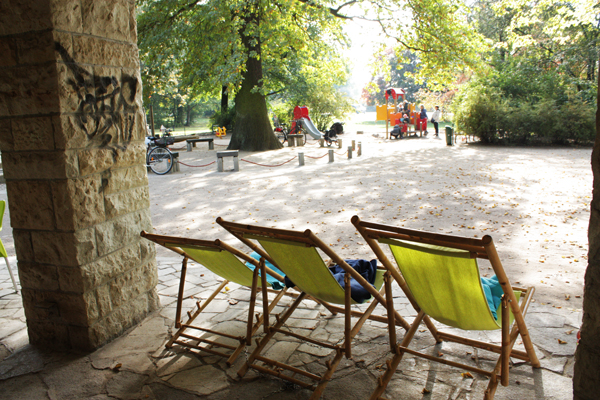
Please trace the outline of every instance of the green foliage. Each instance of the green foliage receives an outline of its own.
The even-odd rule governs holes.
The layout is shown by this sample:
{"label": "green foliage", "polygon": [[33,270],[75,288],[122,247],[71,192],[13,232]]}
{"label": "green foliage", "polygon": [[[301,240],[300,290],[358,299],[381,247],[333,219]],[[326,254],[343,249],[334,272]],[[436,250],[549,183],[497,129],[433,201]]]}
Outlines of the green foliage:
{"label": "green foliage", "polygon": [[217,125],[220,127],[226,127],[228,131],[232,130],[235,124],[235,108],[230,108],[224,113],[220,110],[219,110],[213,114],[210,118],[211,125]]}
{"label": "green foliage", "polygon": [[[532,90],[520,96],[507,96],[505,90],[513,88],[512,84],[501,89],[490,84],[499,82],[490,80],[472,81],[462,90],[455,105],[455,121],[459,129],[470,135],[478,136],[483,143],[502,143],[525,144],[545,143],[549,144],[590,143],[595,139],[595,105],[591,102],[582,100],[580,97],[566,94],[553,98],[554,92],[545,93],[539,91],[549,80],[542,77],[539,81],[538,91]],[[512,82],[519,81],[518,76],[513,76]]]}
{"label": "green foliage", "polygon": [[491,51],[484,55],[489,63],[488,71],[479,74],[461,89],[453,105],[458,128],[469,134],[479,136],[483,142],[536,143],[590,143],[596,135],[594,117],[597,100],[597,63],[599,55],[600,31],[596,26],[600,5],[586,0],[574,0],[568,3],[558,3],[548,0],[533,2],[522,0],[479,0],[472,15],[479,25],[480,32],[495,43]]}

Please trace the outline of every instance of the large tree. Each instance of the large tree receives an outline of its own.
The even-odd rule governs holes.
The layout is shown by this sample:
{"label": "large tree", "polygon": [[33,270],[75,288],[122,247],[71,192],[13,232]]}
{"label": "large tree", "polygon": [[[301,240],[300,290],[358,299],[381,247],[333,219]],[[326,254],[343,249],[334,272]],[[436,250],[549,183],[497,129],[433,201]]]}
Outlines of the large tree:
{"label": "large tree", "polygon": [[426,75],[435,71],[435,81],[447,82],[454,72],[474,65],[478,58],[474,31],[468,26],[466,8],[449,0],[415,0],[340,0],[339,5],[329,0],[209,0],[201,1],[179,0],[146,0],[140,2],[138,21],[141,58],[146,64],[153,65],[167,59],[178,64],[176,68],[182,82],[186,82],[195,93],[215,93],[225,86],[235,97],[236,121],[230,148],[249,150],[277,149],[280,145],[274,136],[268,118],[265,96],[274,91],[283,90],[295,81],[290,65],[302,64],[309,67],[295,70],[323,69],[335,56],[336,45],[344,43],[341,26],[344,21],[355,18],[370,19],[377,22],[384,33],[396,38],[399,45],[417,52],[423,65],[421,71]]}
{"label": "large tree", "polygon": [[[581,339],[576,351],[573,383],[574,399],[581,400],[588,400],[597,399],[600,392],[600,135],[600,106],[597,106],[596,119],[596,138],[591,160],[593,175],[593,195],[591,205],[591,211],[588,234],[589,243],[588,262],[585,277],[582,326],[580,331]],[[598,82],[598,98],[600,98],[600,61],[599,59]]]}

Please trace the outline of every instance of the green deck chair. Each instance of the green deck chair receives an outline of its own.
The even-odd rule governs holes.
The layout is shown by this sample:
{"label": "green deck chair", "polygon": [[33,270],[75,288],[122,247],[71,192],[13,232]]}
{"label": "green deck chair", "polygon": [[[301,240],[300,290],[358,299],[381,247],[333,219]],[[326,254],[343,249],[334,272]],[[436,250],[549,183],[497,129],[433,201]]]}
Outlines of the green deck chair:
{"label": "green deck chair", "polygon": [[[0,257],[3,257],[5,260],[13,286],[16,292],[19,293],[19,290],[14,276],[8,260],[8,255],[6,250],[1,240],[0,241]],[[0,230],[2,230],[2,223],[6,205],[6,202],[2,200],[0,203]]]}
{"label": "green deck chair", "polygon": [[[378,268],[374,287],[352,268],[328,246],[321,241],[309,230],[301,232],[238,224],[217,218],[218,223],[262,256],[272,260],[296,286],[302,293],[269,330],[248,358],[247,362],[238,372],[239,376],[243,377],[249,368],[281,378],[313,390],[312,399],[318,399],[344,356],[350,359],[352,339],[357,335],[365,321],[370,318],[387,324],[389,332],[395,335],[395,323],[408,327],[407,322],[394,311],[391,294],[391,275]],[[293,328],[283,329],[285,323],[304,298],[311,297],[320,302],[333,311],[343,313],[345,318],[344,342],[340,345],[319,341],[292,332]],[[265,357],[261,355],[267,344],[277,332],[336,351],[335,356],[327,365],[326,371],[320,376]],[[351,306],[356,303],[351,299],[350,276],[370,292],[373,300],[364,313],[351,310]],[[345,270],[345,290],[332,275],[317,249],[319,249]],[[378,303],[386,307],[387,317],[371,315]],[[352,327],[351,316],[358,317],[358,321]],[[308,378],[307,382],[291,375]],[[267,366],[258,365],[259,361]],[[331,304],[344,305],[339,307]]]}
{"label": "green deck chair", "polygon": [[[534,350],[524,319],[534,291],[533,287],[527,289],[513,288],[508,280],[490,236],[485,236],[480,240],[418,231],[362,221],[355,215],[351,221],[373,250],[382,263],[394,277],[417,312],[417,317],[398,348],[371,399],[380,399],[405,352],[431,360],[489,376],[490,380],[484,399],[493,399],[499,380],[504,387],[508,385],[510,356],[528,361],[536,368],[540,365]],[[408,347],[421,322],[423,321],[438,343],[445,340],[483,349],[501,354],[493,371],[489,371],[415,351]],[[497,311],[497,319],[493,316],[483,290],[476,258],[488,259],[502,287],[503,297]],[[502,342],[500,346],[454,335],[437,330],[430,318],[449,326],[465,330],[502,330]],[[514,343],[520,334],[526,351],[513,350]],[[390,262],[380,245],[387,245],[397,265]]]}
{"label": "green deck chair", "polygon": [[[175,344],[210,354],[226,357],[228,366],[232,364],[246,346],[251,344],[251,338],[263,322],[268,325],[269,314],[285,293],[285,289],[276,291],[276,295],[269,305],[267,291],[274,292],[269,287],[283,288],[283,277],[277,272],[265,265],[264,258],[259,261],[230,246],[219,240],[209,241],[159,235],[141,232],[141,236],[183,256],[179,290],[177,301],[175,325],[178,329],[165,347],[170,348]],[[192,323],[210,303],[214,298],[230,281],[251,288],[251,295],[245,336],[237,336],[226,333],[200,327]],[[188,258],[193,260],[224,279],[224,280],[207,299],[204,303],[196,302],[195,312],[188,312],[188,320],[182,324],[181,313]],[[204,332],[239,341],[237,346],[210,340],[189,333],[189,330]],[[253,323],[254,310],[259,287],[262,291],[263,314]],[[250,263],[251,267],[244,263]],[[225,351],[231,351],[228,355]]]}

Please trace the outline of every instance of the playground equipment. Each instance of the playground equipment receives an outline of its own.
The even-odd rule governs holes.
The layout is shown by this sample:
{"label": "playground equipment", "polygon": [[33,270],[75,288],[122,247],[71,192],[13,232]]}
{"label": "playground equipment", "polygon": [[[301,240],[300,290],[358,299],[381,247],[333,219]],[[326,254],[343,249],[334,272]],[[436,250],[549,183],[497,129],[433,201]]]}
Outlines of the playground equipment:
{"label": "playground equipment", "polygon": [[226,136],[226,127],[217,127],[216,130],[215,135],[220,138]]}
{"label": "playground equipment", "polygon": [[[343,133],[343,123],[338,122],[334,123],[330,129],[323,133],[316,128],[309,116],[309,112],[307,106],[295,106],[293,114],[294,118],[292,124],[289,134],[298,134],[302,132],[309,135],[313,138],[318,140],[323,138],[329,147],[333,142],[337,142],[337,134]],[[287,138],[284,131],[284,142]]]}
{"label": "playground equipment", "polygon": [[[419,112],[414,103],[408,104],[407,110],[400,104],[398,104],[398,98],[405,99],[405,91],[400,88],[389,88],[385,90],[386,105],[376,106],[376,121],[386,121],[386,140],[392,136],[396,138],[401,137],[405,134],[421,132],[427,130],[427,119],[419,119]],[[414,125],[414,131],[409,131],[409,125]],[[394,101],[393,106],[389,104],[390,96]],[[390,124],[394,128],[390,135],[389,128]]]}

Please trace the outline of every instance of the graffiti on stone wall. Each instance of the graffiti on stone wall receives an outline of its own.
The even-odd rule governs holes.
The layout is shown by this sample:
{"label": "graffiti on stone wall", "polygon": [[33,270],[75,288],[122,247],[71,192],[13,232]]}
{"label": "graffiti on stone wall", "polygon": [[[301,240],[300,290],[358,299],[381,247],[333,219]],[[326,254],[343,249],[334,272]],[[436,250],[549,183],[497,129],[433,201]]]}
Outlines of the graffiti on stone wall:
{"label": "graffiti on stone wall", "polygon": [[120,79],[110,75],[102,76],[93,75],[81,66],[77,64],[68,52],[59,42],[55,42],[55,47],[68,69],[70,75],[66,83],[77,96],[79,102],[76,114],[76,122],[78,126],[85,134],[90,143],[90,147],[107,148],[112,150],[113,157],[117,158],[118,150],[126,150],[133,137],[135,121],[135,115],[138,110],[135,98],[139,83],[135,76],[123,74]]}

